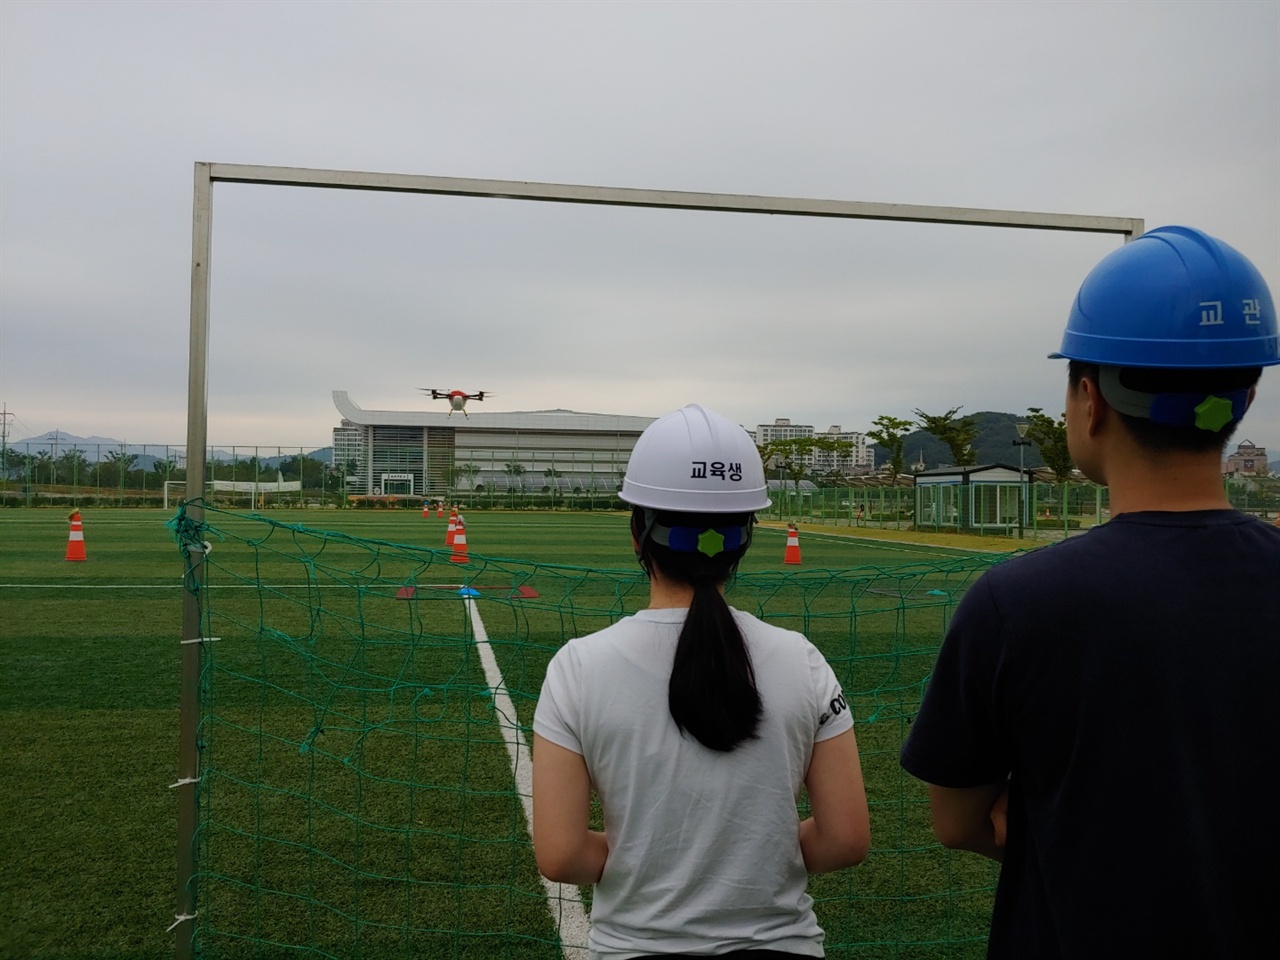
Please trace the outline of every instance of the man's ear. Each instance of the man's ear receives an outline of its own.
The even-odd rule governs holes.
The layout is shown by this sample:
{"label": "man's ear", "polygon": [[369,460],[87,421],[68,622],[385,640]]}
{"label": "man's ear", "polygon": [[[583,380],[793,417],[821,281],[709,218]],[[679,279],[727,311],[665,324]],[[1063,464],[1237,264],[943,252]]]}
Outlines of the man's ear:
{"label": "man's ear", "polygon": [[1085,415],[1089,435],[1094,436],[1100,430],[1111,410],[1102,394],[1097,382],[1089,377],[1083,377],[1080,382],[1080,389],[1084,391],[1086,400]]}

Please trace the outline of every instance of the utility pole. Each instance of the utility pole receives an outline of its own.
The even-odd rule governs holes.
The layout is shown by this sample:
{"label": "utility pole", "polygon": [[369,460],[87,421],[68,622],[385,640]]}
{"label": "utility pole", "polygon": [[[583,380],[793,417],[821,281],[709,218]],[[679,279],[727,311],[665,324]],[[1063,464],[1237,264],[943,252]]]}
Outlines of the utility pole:
{"label": "utility pole", "polygon": [[1026,520],[1027,496],[1027,489],[1026,474],[1024,464],[1024,452],[1026,446],[1031,445],[1033,441],[1025,439],[1029,428],[1029,423],[1019,420],[1015,425],[1018,438],[1011,443],[1019,448],[1019,471],[1020,475],[1019,494],[1018,537],[1023,539]]}
{"label": "utility pole", "polygon": [[7,403],[0,410],[0,492],[7,493],[7,483],[9,467],[7,449],[7,437],[10,418],[16,418],[16,415],[7,411]]}

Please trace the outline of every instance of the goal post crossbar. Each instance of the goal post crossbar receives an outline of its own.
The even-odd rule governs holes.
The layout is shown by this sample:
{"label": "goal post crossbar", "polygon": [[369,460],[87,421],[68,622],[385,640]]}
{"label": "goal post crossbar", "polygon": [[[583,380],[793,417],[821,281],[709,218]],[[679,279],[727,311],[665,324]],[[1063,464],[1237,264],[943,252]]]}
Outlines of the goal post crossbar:
{"label": "goal post crossbar", "polygon": [[[192,523],[204,522],[199,500],[205,489],[208,400],[208,345],[213,182],[220,182],[460,196],[554,202],[795,216],[897,221],[1118,234],[1128,242],[1144,232],[1143,219],[952,207],[676,191],[267,166],[196,162],[194,173],[193,227],[189,353],[186,501],[196,501],[187,510]],[[183,599],[179,734],[178,831],[175,949],[179,960],[193,957],[196,908],[195,871],[195,838],[198,812],[199,756],[198,744],[202,566],[198,551],[189,551]]]}
{"label": "goal post crossbar", "polygon": [[1131,239],[1143,233],[1143,220],[1135,218],[839,200],[644,189],[302,168],[212,163],[208,165],[210,181],[427,194],[586,204],[728,212],[989,226],[1119,234]]}

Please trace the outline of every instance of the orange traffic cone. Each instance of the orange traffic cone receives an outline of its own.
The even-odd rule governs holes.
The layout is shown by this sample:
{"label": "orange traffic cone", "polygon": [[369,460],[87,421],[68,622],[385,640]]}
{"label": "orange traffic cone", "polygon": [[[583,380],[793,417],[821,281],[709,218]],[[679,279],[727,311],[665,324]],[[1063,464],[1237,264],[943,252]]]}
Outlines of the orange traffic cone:
{"label": "orange traffic cone", "polygon": [[801,556],[797,529],[794,524],[788,524],[788,531],[786,544],[783,563],[797,565],[801,564]]}
{"label": "orange traffic cone", "polygon": [[430,506],[428,502],[424,500],[423,504],[422,515],[424,519],[430,519]]}
{"label": "orange traffic cone", "polygon": [[445,543],[447,547],[453,546],[458,522],[456,510],[451,512],[448,522]]}
{"label": "orange traffic cone", "polygon": [[436,508],[436,514],[437,518],[444,518],[443,502],[438,502]]}
{"label": "orange traffic cone", "polygon": [[78,510],[74,510],[69,516],[70,522],[70,531],[65,560],[70,561],[86,561],[87,557],[84,539],[81,514]]}
{"label": "orange traffic cone", "polygon": [[468,557],[467,544],[465,530],[465,523],[459,518],[456,527],[452,544],[453,552],[450,558],[451,562],[458,563],[468,563]]}

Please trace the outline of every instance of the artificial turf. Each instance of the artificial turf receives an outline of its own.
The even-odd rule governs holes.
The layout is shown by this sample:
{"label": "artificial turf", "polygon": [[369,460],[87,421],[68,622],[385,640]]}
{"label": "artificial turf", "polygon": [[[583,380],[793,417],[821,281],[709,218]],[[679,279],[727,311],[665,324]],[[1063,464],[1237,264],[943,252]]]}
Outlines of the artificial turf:
{"label": "artificial turf", "polygon": [[[554,930],[537,880],[492,705],[472,651],[471,628],[454,591],[429,588],[469,582],[483,589],[477,601],[522,727],[528,728],[545,664],[559,644],[643,605],[645,593],[622,514],[470,512],[466,517],[471,564],[452,564],[443,548],[444,522],[412,511],[267,511],[277,527],[237,514],[211,515],[209,581],[212,633],[223,635],[206,657],[205,782],[201,839],[202,956],[532,957],[557,955]],[[107,958],[171,956],[175,874],[178,675],[183,563],[161,511],[92,509],[83,512],[88,562],[66,563],[67,517],[57,510],[22,509],[0,513],[0,845],[6,867],[0,883],[0,957]],[[994,870],[978,858],[947,853],[931,841],[920,787],[900,772],[895,758],[951,606],[980,566],[962,559],[971,549],[805,532],[801,567],[782,565],[785,530],[761,528],[730,601],[809,634],[833,663],[854,706],[873,817],[873,852],[865,866],[812,880],[831,957],[980,957]],[[396,596],[409,581],[424,588],[414,601]],[[512,599],[517,580],[539,596]],[[341,532],[321,539],[292,526]]]}

